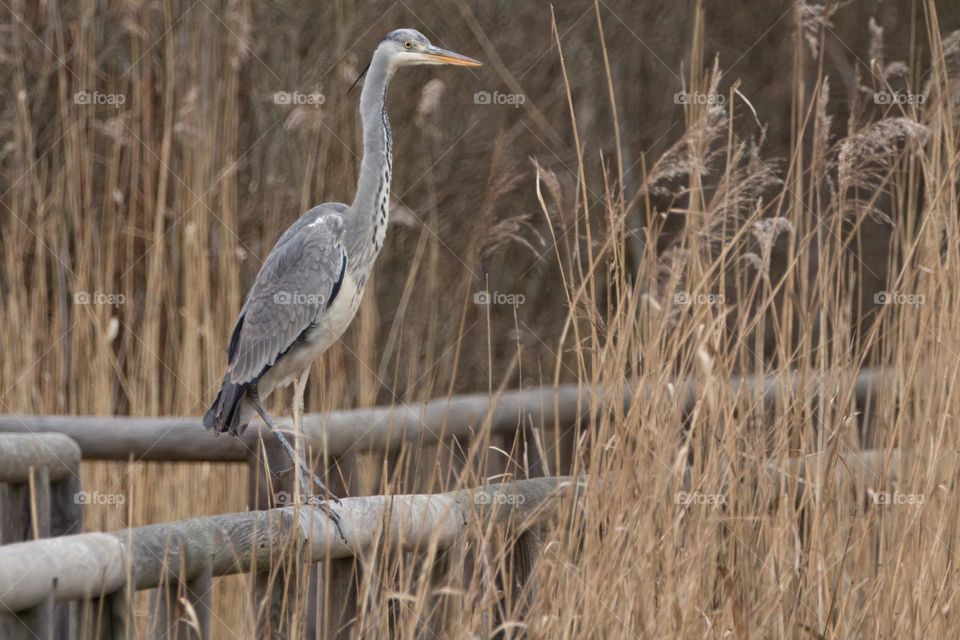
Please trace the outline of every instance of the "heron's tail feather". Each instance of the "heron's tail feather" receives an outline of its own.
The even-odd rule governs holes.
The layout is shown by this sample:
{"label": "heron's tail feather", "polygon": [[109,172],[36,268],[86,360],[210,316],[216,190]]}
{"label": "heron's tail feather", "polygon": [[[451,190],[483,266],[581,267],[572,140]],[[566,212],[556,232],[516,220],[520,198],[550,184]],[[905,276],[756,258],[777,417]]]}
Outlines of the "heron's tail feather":
{"label": "heron's tail feather", "polygon": [[215,400],[203,418],[203,425],[208,429],[213,429],[219,433],[229,432],[235,436],[243,432],[250,419],[250,411],[245,410],[245,401],[248,391],[254,386],[249,383],[238,384],[229,381],[229,372],[224,380]]}

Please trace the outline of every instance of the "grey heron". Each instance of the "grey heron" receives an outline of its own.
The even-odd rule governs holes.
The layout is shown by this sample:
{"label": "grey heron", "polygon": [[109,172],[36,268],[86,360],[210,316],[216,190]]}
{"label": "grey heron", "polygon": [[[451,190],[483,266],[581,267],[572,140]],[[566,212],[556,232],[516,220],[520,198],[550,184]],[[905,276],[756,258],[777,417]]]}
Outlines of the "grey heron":
{"label": "grey heron", "polygon": [[259,414],[283,445],[294,465],[300,466],[304,492],[308,497],[310,477],[331,500],[338,498],[312,473],[264,408],[263,401],[272,391],[306,375],[313,361],[338,340],[354,317],[373,266],[384,240],[387,227],[392,164],[392,137],[386,111],[386,89],[396,69],[414,65],[440,65],[481,66],[479,61],[434,46],[414,29],[398,29],[387,34],[378,45],[369,64],[360,98],[363,151],[355,197],[352,204],[326,203],[311,208],[284,232],[265,260],[244,302],[228,345],[228,366],[220,390],[202,422],[206,428],[235,435],[242,433],[255,414]]}

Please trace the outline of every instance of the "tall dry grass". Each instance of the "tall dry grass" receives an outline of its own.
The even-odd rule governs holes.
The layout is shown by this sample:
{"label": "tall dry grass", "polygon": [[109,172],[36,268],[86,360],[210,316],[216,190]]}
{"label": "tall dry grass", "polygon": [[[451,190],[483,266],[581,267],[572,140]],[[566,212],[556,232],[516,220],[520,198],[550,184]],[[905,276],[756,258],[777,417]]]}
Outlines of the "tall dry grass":
{"label": "tall dry grass", "polygon": [[[956,630],[958,227],[956,130],[960,37],[939,21],[956,10],[927,0],[914,3],[888,28],[909,31],[889,54],[881,24],[863,20],[841,34],[860,45],[837,62],[846,41],[835,32],[857,8],[797,3],[777,10],[782,37],[760,49],[787,57],[760,101],[748,88],[770,72],[762,59],[725,73],[709,45],[721,18],[709,4],[672,5],[674,50],[648,49],[636,40],[636,10],[629,3],[558,3],[554,17],[546,6],[457,3],[13,3],[4,8],[0,57],[7,89],[0,116],[0,312],[5,329],[0,360],[0,412],[199,415],[219,382],[225,344],[246,287],[275,238],[313,203],[351,198],[360,146],[354,96],[344,95],[380,34],[402,23],[490,63],[476,76],[421,70],[397,78],[390,105],[396,135],[396,198],[388,247],[350,333],[313,369],[306,408],[311,411],[415,401],[472,391],[577,381],[599,389],[589,418],[575,433],[539,424],[521,442],[479,436],[440,447],[409,447],[388,458],[358,454],[345,481],[353,493],[434,491],[529,473],[581,473],[587,486],[580,505],[567,502],[558,521],[538,531],[537,592],[523,595],[511,589],[508,542],[489,529],[447,556],[398,554],[385,544],[360,561],[358,637],[492,637],[497,631],[530,637],[952,637]],[[121,527],[246,508],[246,470],[235,465],[86,464],[84,485],[126,497],[124,508],[96,507],[87,512],[89,530]],[[217,581],[216,638],[247,637],[264,610],[250,600],[247,576]],[[865,446],[906,452],[897,485],[844,473],[846,457]],[[771,483],[762,472],[793,459],[824,461],[820,484],[795,502],[790,487]],[[868,365],[895,371],[862,421],[852,393],[857,373]],[[734,375],[787,376],[773,409],[723,383]],[[667,105],[681,126],[651,126],[633,96],[638,89]],[[475,90],[525,93],[528,102],[516,112],[473,104]],[[327,102],[319,108],[277,106],[274,91],[323,92]],[[669,85],[642,85],[643,64],[655,57],[678,74]],[[692,377],[705,389],[690,412],[674,396],[672,383]],[[624,409],[618,394],[625,384],[644,383],[661,391]],[[525,296],[519,307],[474,305],[479,290]],[[124,95],[121,107],[76,105],[76,91]],[[923,104],[876,104],[877,91],[925,96]],[[297,632],[308,624],[305,601],[286,600]],[[75,293],[96,291],[122,304],[76,304]],[[683,107],[669,101],[675,90],[712,97]],[[910,498],[912,504],[877,504],[878,491]],[[288,558],[290,579],[306,584],[309,574]],[[876,291],[893,292],[893,304],[877,303]],[[275,411],[287,411],[288,396],[276,394]]]}

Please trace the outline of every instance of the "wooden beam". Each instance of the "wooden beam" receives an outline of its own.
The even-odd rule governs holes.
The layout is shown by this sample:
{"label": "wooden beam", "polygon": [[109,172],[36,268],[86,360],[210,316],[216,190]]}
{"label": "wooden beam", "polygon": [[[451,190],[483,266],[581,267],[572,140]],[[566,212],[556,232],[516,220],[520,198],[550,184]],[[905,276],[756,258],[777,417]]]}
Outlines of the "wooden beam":
{"label": "wooden beam", "polygon": [[[608,389],[572,384],[550,387],[536,387],[490,396],[484,393],[455,396],[423,403],[305,415],[302,423],[306,445],[332,458],[351,452],[394,450],[407,441],[430,443],[453,437],[473,437],[480,431],[512,433],[532,420],[535,426],[568,426],[588,414],[599,397],[608,406],[611,400]],[[97,416],[0,416],[0,433],[64,433],[80,444],[85,459],[169,461],[245,461],[255,453],[261,433],[265,439],[273,438],[261,423],[254,421],[241,438],[219,437],[201,427],[199,417],[166,417],[144,418]],[[786,389],[818,389],[817,379],[800,379],[795,373],[765,378],[738,377],[728,381],[730,393],[754,395],[767,406],[772,406]],[[704,392],[702,382],[686,381],[668,385],[630,385],[618,393],[625,407],[656,394],[672,394],[685,411],[692,408]],[[878,390],[886,375],[880,370],[865,370],[855,375],[855,395],[861,405]],[[827,375],[832,386],[851,373],[841,372]],[[280,426],[291,428],[290,419],[278,419]]]}
{"label": "wooden beam", "polygon": [[[77,444],[62,434],[1,434],[0,439],[0,544],[9,544],[34,539],[80,532],[81,508],[76,495],[79,490],[80,450]],[[70,604],[64,603],[54,604],[51,596],[35,607],[10,617],[7,630],[0,637],[8,638],[53,638],[53,629],[69,635],[71,620]]]}
{"label": "wooden beam", "polygon": [[[48,470],[50,483],[55,483],[68,476],[74,475],[79,467],[81,456],[81,449],[70,437],[56,433],[30,433],[28,428],[26,433],[0,433],[0,483],[22,484],[29,481],[32,468],[43,468]],[[12,431],[0,428],[0,432]]]}
{"label": "wooden beam", "polygon": [[[514,535],[530,529],[555,512],[554,496],[578,494],[584,487],[566,477],[547,477],[432,495],[378,496],[346,498],[337,510],[346,540],[342,539],[327,515],[315,507],[290,507],[209,517],[112,532],[74,535],[0,546],[0,609],[16,612],[53,603],[113,593],[125,585],[125,566],[131,567],[130,591],[156,588],[174,578],[187,584],[204,582],[215,576],[270,569],[272,562],[290,547],[305,551],[309,560],[357,557],[376,542],[400,552],[448,549],[462,543],[465,536],[481,530],[468,524],[477,521],[484,525],[515,523]],[[786,459],[780,464],[764,467],[758,481],[780,483],[798,498],[809,491],[818,496],[826,485],[854,482],[866,492],[886,490],[912,463],[909,452],[895,451],[848,452]],[[523,589],[531,573],[531,559],[522,560],[516,588]],[[686,490],[695,491],[686,477],[682,484]]]}
{"label": "wooden beam", "polygon": [[154,590],[152,595],[147,626],[148,637],[157,640],[173,640],[184,639],[209,640],[211,632],[212,592],[212,566],[206,565],[195,578],[184,584],[173,575],[169,583]]}
{"label": "wooden beam", "polygon": [[[287,454],[271,434],[258,445],[255,454],[249,457],[248,464],[248,508],[252,510],[268,510],[274,507],[290,505],[288,501],[295,493],[294,486],[295,474]],[[269,571],[264,567],[252,567],[255,574],[251,591],[253,612],[257,612],[256,638],[270,638],[272,628],[278,629],[284,601],[285,582],[282,578],[282,571]],[[261,605],[264,601],[268,603],[267,611],[260,617]]]}
{"label": "wooden beam", "polygon": [[124,584],[125,546],[118,536],[105,533],[87,533],[0,546],[0,590],[6,594],[0,598],[0,610],[20,611],[39,605],[52,595],[55,601],[81,600],[104,593],[112,593]]}
{"label": "wooden beam", "polygon": [[[358,596],[358,581],[362,573],[355,557],[348,557],[339,559],[323,558],[311,565],[307,586],[305,631],[307,637],[328,640],[337,640],[351,637],[352,623],[357,614]],[[323,475],[327,478],[327,485],[336,496],[357,495],[356,487],[351,487],[351,481],[356,482],[359,471],[355,463],[356,455],[331,460]]]}
{"label": "wooden beam", "polygon": [[[122,588],[117,591],[77,603],[59,603],[76,607],[77,625],[77,633],[67,634],[67,638],[94,638],[100,640],[134,640],[133,628],[134,608],[132,594],[128,594],[126,588]],[[58,624],[55,628],[59,631],[65,628]]]}
{"label": "wooden beam", "polygon": [[[443,549],[469,531],[467,521],[476,517],[486,524],[516,523],[549,515],[549,509],[543,508],[554,494],[575,490],[568,478],[552,476],[442,494],[346,498],[337,510],[346,540],[341,539],[330,519],[318,508],[305,506],[213,516],[107,533],[89,533],[0,546],[0,610],[20,611],[40,605],[51,596],[54,601],[74,600],[115,592],[125,584],[125,563],[130,563],[135,590],[155,588],[173,578],[190,583],[205,575],[218,576],[246,572],[253,566],[267,571],[271,558],[290,546],[292,536],[308,550],[311,558],[348,558],[362,553],[378,540],[400,550],[422,549],[432,543]],[[507,502],[496,495],[513,497]]]}

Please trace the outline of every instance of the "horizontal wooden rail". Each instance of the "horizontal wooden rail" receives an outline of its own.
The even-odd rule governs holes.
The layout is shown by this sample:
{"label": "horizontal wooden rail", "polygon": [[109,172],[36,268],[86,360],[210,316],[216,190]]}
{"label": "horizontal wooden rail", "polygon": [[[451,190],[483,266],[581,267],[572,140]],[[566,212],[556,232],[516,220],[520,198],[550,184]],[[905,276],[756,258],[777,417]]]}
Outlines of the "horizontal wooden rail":
{"label": "horizontal wooden rail", "polygon": [[50,601],[68,601],[104,596],[124,588],[129,570],[134,590],[156,588],[172,576],[187,583],[206,574],[218,576],[271,568],[271,561],[294,540],[305,545],[313,559],[354,557],[376,542],[405,550],[422,549],[433,543],[442,550],[476,529],[467,524],[477,517],[486,525],[511,523],[521,527],[530,526],[552,512],[551,496],[577,491],[568,477],[545,477],[441,494],[346,498],[336,510],[341,519],[342,539],[328,516],[317,507],[305,506],[222,515],[148,526],[109,533],[88,533],[0,546],[0,610],[19,611]]}
{"label": "horizontal wooden rail", "polygon": [[[195,612],[209,612],[212,577],[251,571],[275,571],[279,559],[296,549],[307,563],[321,559],[335,560],[359,556],[376,543],[397,551],[445,550],[462,543],[464,538],[492,524],[511,524],[518,535],[518,560],[536,551],[527,530],[558,511],[553,496],[579,496],[586,485],[566,477],[547,477],[432,495],[378,496],[345,499],[338,511],[342,535],[320,508],[306,506],[214,516],[106,533],[81,534],[0,546],[0,612],[18,612],[10,620],[31,621],[56,603],[80,600],[104,601],[113,621],[111,637],[127,637],[132,591],[161,587],[160,593],[175,593],[176,585],[184,586]],[[781,488],[764,493],[777,503],[786,495],[798,500],[818,500],[823,495],[852,495],[825,491],[831,486],[857,488],[857,501],[872,496],[877,509],[896,503],[897,491],[906,491],[901,481],[910,477],[917,465],[927,474],[935,464],[937,477],[954,477],[958,456],[942,455],[931,463],[899,450],[827,452],[763,465],[754,481]],[[678,480],[677,508],[698,508],[698,498],[728,494],[729,476],[712,493],[709,486],[693,480],[689,469]],[[154,622],[168,620],[171,629],[183,621],[175,600],[170,611],[163,609]],[[532,575],[529,557],[521,563],[523,576]],[[202,624],[203,638],[208,637],[209,625]],[[25,632],[4,637],[32,637]],[[603,496],[602,480],[595,491]],[[746,478],[737,478],[741,489]],[[468,526],[477,520],[482,527]]]}
{"label": "horizontal wooden rail", "polygon": [[26,482],[30,479],[31,469],[46,469],[50,482],[57,482],[65,477],[76,473],[81,459],[81,448],[69,437],[56,433],[48,433],[40,435],[26,434],[10,434],[0,433],[0,483],[10,483],[17,484]]}
{"label": "horizontal wooden rail", "polygon": [[[303,432],[308,445],[333,457],[352,451],[393,450],[408,440],[431,443],[454,437],[470,437],[483,428],[495,433],[510,433],[533,418],[535,424],[567,426],[590,412],[591,406],[604,396],[605,389],[568,383],[557,387],[538,387],[506,392],[492,397],[485,393],[455,396],[423,403],[305,415],[303,419]],[[0,432],[42,433],[57,432],[68,435],[80,445],[85,459],[127,460],[132,455],[136,460],[169,461],[245,461],[257,448],[260,435],[272,442],[261,423],[254,423],[241,438],[218,437],[202,428],[198,417],[163,417],[145,418],[53,415],[42,416],[0,415]],[[743,377],[729,380],[729,392],[753,394],[767,405],[772,405],[784,389],[809,389],[810,395],[819,389],[818,378],[802,380],[794,374],[763,378]],[[633,385],[621,391],[624,407],[655,394],[672,394],[684,409],[689,410],[703,393],[703,385],[694,380],[668,385]],[[857,400],[861,403],[879,388],[883,375],[881,370],[864,370],[857,375],[855,389]],[[834,385],[850,373],[828,375],[825,381]],[[291,421],[278,417],[278,423],[289,428]],[[607,393],[604,402],[612,402]]]}

